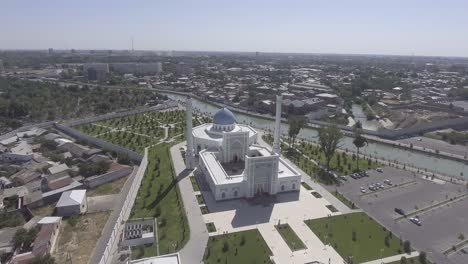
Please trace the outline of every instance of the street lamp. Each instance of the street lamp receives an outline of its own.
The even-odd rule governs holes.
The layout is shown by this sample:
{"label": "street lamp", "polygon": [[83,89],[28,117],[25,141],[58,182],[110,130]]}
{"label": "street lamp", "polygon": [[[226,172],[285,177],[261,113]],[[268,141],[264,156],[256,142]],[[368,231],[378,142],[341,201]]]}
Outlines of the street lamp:
{"label": "street lamp", "polygon": [[383,263],[382,259],[383,257],[384,248],[383,248],[381,249],[380,250],[381,253],[380,258],[380,262]]}

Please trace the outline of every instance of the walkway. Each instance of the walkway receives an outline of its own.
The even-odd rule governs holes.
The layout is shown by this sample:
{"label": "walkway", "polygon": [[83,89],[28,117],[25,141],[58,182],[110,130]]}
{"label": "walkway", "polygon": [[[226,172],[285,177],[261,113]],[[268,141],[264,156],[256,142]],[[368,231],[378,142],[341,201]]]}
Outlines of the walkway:
{"label": "walkway", "polygon": [[409,254],[404,254],[396,255],[388,257],[381,259],[371,261],[363,263],[361,264],[376,264],[389,263],[397,261],[401,261],[399,260],[403,257],[405,257],[408,259],[416,257],[418,257],[420,252],[414,251]]}
{"label": "walkway", "polygon": [[183,158],[179,149],[186,145],[185,141],[171,147],[170,151],[175,171],[177,176],[179,187],[186,213],[190,229],[190,237],[188,242],[180,251],[181,263],[202,263],[205,250],[208,240],[208,233],[197,201],[194,194],[191,182],[189,177],[193,172],[185,169],[185,163]]}

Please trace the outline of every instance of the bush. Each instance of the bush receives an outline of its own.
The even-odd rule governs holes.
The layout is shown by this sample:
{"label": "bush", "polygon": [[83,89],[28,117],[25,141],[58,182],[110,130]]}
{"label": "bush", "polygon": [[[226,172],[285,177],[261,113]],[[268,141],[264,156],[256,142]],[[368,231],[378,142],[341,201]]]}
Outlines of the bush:
{"label": "bush", "polygon": [[229,245],[227,241],[224,241],[222,250],[224,253],[228,251],[229,251]]}
{"label": "bush", "polygon": [[423,251],[421,251],[418,258],[419,258],[419,262],[422,264],[426,264],[427,262],[427,257],[425,252]]}
{"label": "bush", "polygon": [[411,252],[411,245],[409,240],[405,240],[403,244],[403,248],[405,253],[410,254]]}

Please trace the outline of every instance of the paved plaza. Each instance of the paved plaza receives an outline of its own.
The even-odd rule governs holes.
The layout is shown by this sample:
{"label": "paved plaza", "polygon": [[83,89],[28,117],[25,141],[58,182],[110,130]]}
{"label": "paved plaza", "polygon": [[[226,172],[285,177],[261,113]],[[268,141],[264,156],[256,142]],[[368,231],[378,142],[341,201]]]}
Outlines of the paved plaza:
{"label": "paved plaza", "polygon": [[[205,201],[210,213],[203,215],[205,222],[213,222],[217,228],[216,232],[210,233],[210,235],[222,234],[226,232],[230,233],[253,229],[258,229],[273,253],[273,258],[276,263],[305,263],[313,261],[319,261],[325,263],[343,263],[342,259],[331,246],[325,246],[317,236],[305,225],[304,220],[326,217],[330,215],[340,214],[340,212],[333,213],[325,206],[330,204],[325,198],[316,198],[307,190],[302,185],[300,193],[295,192],[278,194],[274,197],[261,197],[250,200],[240,199],[216,202],[209,191],[202,191]],[[295,251],[291,250],[274,227],[277,223],[288,223],[306,246],[307,249]]]}

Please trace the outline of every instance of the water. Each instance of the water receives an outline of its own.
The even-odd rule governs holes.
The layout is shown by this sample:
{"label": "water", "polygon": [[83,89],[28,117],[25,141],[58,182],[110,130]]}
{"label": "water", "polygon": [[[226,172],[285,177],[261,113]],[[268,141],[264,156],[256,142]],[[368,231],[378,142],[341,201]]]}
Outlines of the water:
{"label": "water", "polygon": [[[461,162],[443,158],[436,157],[419,152],[407,150],[376,142],[370,142],[367,146],[360,149],[361,153],[387,160],[396,161],[400,163],[405,164],[451,176],[461,176],[468,177],[468,166]],[[235,113],[237,122],[247,124],[259,129],[267,130],[272,132],[274,128],[274,121],[267,119],[249,116],[241,113]],[[210,104],[201,101],[194,98],[192,100],[193,108],[201,112],[207,113],[212,115],[217,112],[219,108]],[[316,142],[318,138],[317,130],[309,128],[303,128],[297,138],[305,139],[311,141]],[[354,151],[353,139],[349,137],[345,137],[341,143],[341,148]],[[177,100],[185,100],[186,96],[171,94],[167,94],[168,97]],[[288,125],[283,123],[281,127],[281,132],[286,135],[288,131]]]}
{"label": "water", "polygon": [[354,118],[355,123],[356,122],[360,121],[363,129],[371,130],[375,131],[380,127],[380,123],[376,120],[368,120],[366,115],[363,110],[361,105],[355,104],[353,104],[351,110],[353,114]]}

